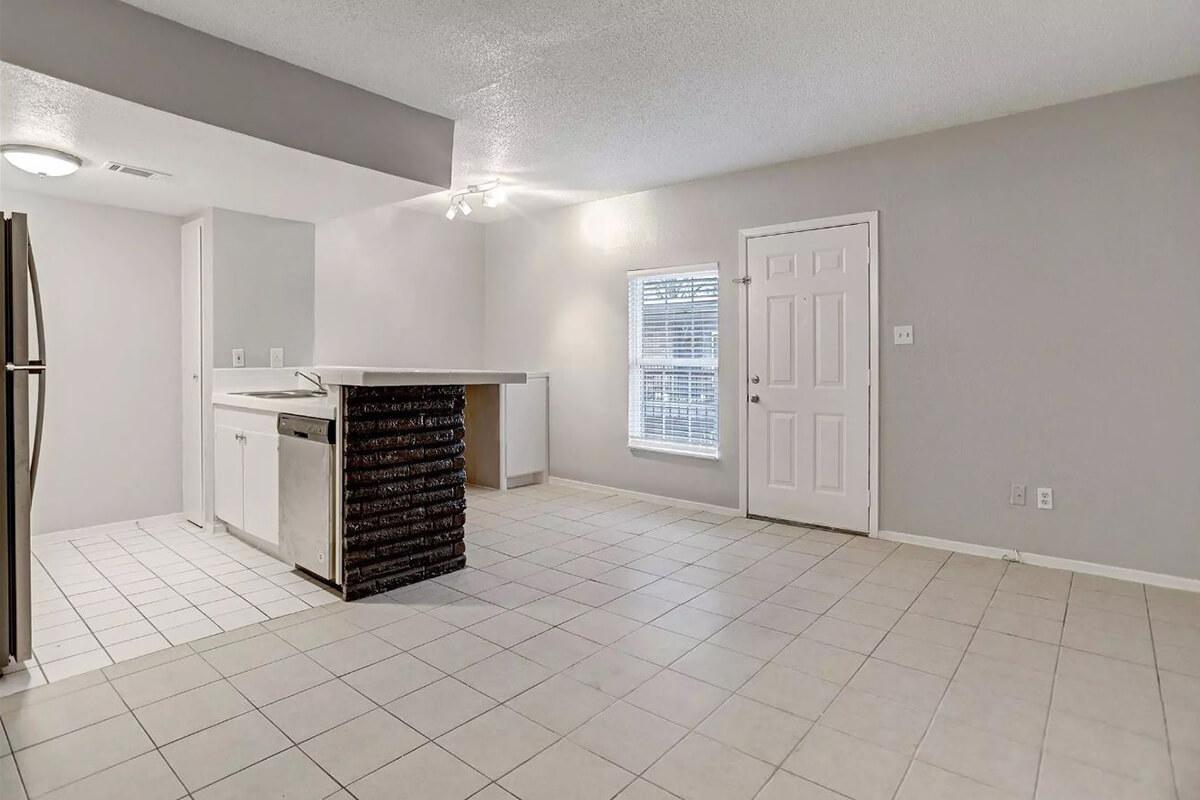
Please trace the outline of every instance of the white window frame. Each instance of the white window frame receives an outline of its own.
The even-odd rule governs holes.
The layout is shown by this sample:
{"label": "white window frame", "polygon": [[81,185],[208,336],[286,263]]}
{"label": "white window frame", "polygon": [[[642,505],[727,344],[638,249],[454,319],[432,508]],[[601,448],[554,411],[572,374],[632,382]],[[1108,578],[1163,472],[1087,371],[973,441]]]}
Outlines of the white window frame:
{"label": "white window frame", "polygon": [[[627,377],[627,421],[628,449],[635,451],[643,451],[683,456],[715,461],[720,459],[720,395],[719,388],[720,372],[719,355],[712,359],[715,392],[714,411],[717,417],[717,440],[713,447],[643,438],[635,435],[633,409],[639,401],[635,396],[635,388],[639,385],[635,378],[635,373],[642,365],[640,342],[641,331],[635,327],[633,301],[629,296],[634,281],[647,278],[667,276],[680,276],[696,273],[712,273],[719,280],[719,266],[716,262],[691,265],[633,270],[627,271],[627,286],[629,371]],[[718,342],[721,335],[718,322]]]}

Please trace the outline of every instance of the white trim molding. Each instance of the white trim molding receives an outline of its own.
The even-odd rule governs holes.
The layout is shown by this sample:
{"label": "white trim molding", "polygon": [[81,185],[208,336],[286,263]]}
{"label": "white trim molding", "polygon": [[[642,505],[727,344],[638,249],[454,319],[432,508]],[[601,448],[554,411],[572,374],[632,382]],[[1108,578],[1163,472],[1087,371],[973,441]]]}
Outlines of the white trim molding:
{"label": "white trim molding", "polygon": [[[70,529],[63,529],[33,534],[33,538],[42,543],[58,543],[90,535],[104,535],[132,530],[147,525],[180,524],[187,523],[183,512],[169,512],[171,513],[110,522]],[[194,526],[197,531],[201,530],[199,526]]]}
{"label": "white trim molding", "polygon": [[745,517],[744,513],[736,508],[710,504],[657,495],[609,486],[584,482],[555,476],[550,476],[547,483],[564,487],[590,491],[620,494],[635,498],[639,500],[735,517]]}
{"label": "white trim molding", "polygon": [[744,517],[748,512],[748,436],[747,423],[748,405],[746,388],[748,383],[748,292],[745,280],[748,276],[748,241],[753,238],[867,223],[869,236],[869,364],[870,374],[869,397],[870,412],[869,451],[869,497],[868,534],[875,537],[879,532],[879,491],[880,403],[879,398],[880,348],[879,263],[879,214],[877,210],[739,230],[738,299],[738,405],[739,511]]}
{"label": "white trim molding", "polygon": [[876,537],[880,539],[1020,563],[1145,584],[1163,588],[1200,593],[1200,579],[1177,576],[1091,562],[972,543],[886,530],[879,530]]}

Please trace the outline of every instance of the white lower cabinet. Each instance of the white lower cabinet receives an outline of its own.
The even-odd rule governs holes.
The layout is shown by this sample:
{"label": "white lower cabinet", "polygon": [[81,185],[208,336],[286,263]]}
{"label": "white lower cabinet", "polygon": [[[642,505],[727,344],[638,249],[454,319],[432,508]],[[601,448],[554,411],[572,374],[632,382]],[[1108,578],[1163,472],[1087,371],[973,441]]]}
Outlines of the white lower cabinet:
{"label": "white lower cabinet", "polygon": [[504,405],[505,470],[508,486],[519,485],[520,479],[534,476],[545,481],[548,471],[548,379],[543,376],[530,376],[526,384],[511,384],[502,386],[505,396]]}
{"label": "white lower cabinet", "polygon": [[530,373],[525,384],[488,385],[470,385],[466,387],[466,466],[468,483],[504,490],[532,483],[546,482],[549,478],[548,425],[549,380],[546,373]]}
{"label": "white lower cabinet", "polygon": [[229,525],[274,547],[279,543],[279,469],[278,465],[279,437],[275,432],[276,414],[218,408],[214,410],[214,504],[216,516]]}
{"label": "white lower cabinet", "polygon": [[245,431],[243,435],[243,530],[274,545],[279,544],[279,435]]}
{"label": "white lower cabinet", "polygon": [[240,430],[223,425],[214,425],[214,511],[217,518],[240,529],[244,527],[243,486],[243,455]]}

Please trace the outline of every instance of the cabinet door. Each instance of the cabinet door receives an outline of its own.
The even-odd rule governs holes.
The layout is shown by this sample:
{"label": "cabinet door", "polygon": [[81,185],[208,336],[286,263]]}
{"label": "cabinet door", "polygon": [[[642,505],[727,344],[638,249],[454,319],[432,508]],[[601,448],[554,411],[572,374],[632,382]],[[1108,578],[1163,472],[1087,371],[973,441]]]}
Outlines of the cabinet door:
{"label": "cabinet door", "polygon": [[515,384],[506,385],[505,422],[506,475],[513,477],[548,471],[547,378],[530,378],[525,385]]}
{"label": "cabinet door", "polygon": [[279,541],[279,476],[278,463],[279,439],[278,435],[244,431],[243,476],[244,520],[243,531],[276,546]]}
{"label": "cabinet door", "polygon": [[242,528],[244,524],[243,511],[243,450],[240,430],[217,424],[214,428],[214,509],[216,517],[238,528]]}

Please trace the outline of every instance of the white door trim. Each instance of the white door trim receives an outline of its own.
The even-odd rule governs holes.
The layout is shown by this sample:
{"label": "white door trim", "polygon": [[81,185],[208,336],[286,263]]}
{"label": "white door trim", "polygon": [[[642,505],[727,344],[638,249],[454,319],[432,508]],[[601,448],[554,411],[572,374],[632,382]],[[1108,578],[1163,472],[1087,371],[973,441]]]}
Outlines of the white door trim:
{"label": "white door trim", "polygon": [[748,241],[753,238],[867,223],[869,234],[869,315],[870,337],[869,351],[870,369],[869,401],[870,407],[869,430],[869,534],[877,537],[879,530],[879,370],[878,210],[739,230],[738,308],[738,426],[739,460],[739,513],[748,513],[748,401],[747,397],[748,375],[748,294],[744,280],[748,275]]}

